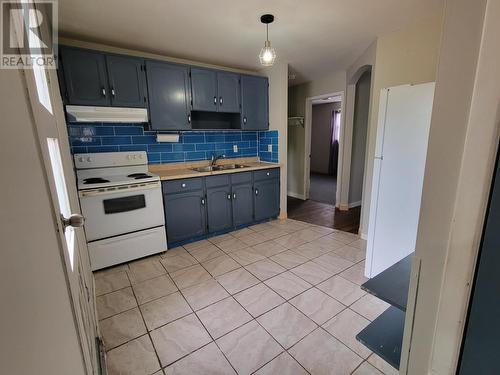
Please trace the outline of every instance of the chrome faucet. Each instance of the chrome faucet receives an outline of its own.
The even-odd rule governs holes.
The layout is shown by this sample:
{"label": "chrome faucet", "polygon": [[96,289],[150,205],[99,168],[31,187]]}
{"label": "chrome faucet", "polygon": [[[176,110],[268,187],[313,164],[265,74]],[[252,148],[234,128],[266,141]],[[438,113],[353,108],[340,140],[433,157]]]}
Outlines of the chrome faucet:
{"label": "chrome faucet", "polygon": [[216,165],[217,161],[218,160],[226,157],[224,156],[226,155],[222,154],[217,156],[214,155],[216,154],[212,154],[211,159],[211,165],[214,166]]}

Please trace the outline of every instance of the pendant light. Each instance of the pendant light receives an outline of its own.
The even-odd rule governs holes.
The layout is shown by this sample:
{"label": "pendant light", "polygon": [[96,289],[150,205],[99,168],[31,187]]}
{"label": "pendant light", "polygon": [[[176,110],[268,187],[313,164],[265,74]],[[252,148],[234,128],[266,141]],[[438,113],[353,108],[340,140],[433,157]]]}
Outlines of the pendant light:
{"label": "pendant light", "polygon": [[274,21],[274,16],[270,14],[266,14],[261,16],[261,22],[266,25],[266,39],[264,47],[261,50],[259,57],[261,65],[266,66],[272,66],[276,58],[276,54],[275,49],[271,47],[271,43],[268,36],[268,25]]}

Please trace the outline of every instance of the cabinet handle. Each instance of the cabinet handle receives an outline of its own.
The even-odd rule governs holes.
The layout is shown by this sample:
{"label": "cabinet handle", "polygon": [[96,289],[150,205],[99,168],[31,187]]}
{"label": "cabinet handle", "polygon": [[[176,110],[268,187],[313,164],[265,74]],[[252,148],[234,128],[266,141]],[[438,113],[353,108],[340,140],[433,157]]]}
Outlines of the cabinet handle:
{"label": "cabinet handle", "polygon": [[222,95],[219,100],[221,107],[223,104],[223,100]]}
{"label": "cabinet handle", "polygon": [[106,94],[106,91],[104,87],[102,89],[102,94],[105,98]]}
{"label": "cabinet handle", "polygon": [[267,172],[266,175],[269,176],[270,176],[270,172]]}
{"label": "cabinet handle", "polygon": [[230,200],[231,200],[231,194],[227,194],[227,199]]}
{"label": "cabinet handle", "polygon": [[183,182],[181,185],[182,188],[185,188],[186,186],[185,182],[184,184]]}
{"label": "cabinet handle", "polygon": [[214,96],[214,105],[217,105],[217,98],[218,97]]}
{"label": "cabinet handle", "polygon": [[191,123],[191,115],[188,115],[188,123]]}
{"label": "cabinet handle", "polygon": [[247,119],[245,115],[243,118],[243,123],[246,124],[247,123]]}
{"label": "cabinet handle", "polygon": [[259,190],[257,189],[255,189],[255,195],[258,195],[259,194]]}
{"label": "cabinet handle", "polygon": [[113,87],[111,90],[111,93],[114,98],[115,96],[115,91]]}
{"label": "cabinet handle", "polygon": [[204,206],[205,204],[205,200],[203,197],[201,200],[201,205]]}
{"label": "cabinet handle", "polygon": [[236,193],[234,193],[233,196],[233,200],[237,199],[236,198]]}

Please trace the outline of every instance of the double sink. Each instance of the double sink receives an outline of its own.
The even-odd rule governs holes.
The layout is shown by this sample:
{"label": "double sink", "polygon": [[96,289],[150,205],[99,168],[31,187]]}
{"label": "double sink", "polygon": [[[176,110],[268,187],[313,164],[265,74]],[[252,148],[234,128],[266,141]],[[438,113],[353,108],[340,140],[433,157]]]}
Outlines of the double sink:
{"label": "double sink", "polygon": [[220,171],[238,169],[242,168],[246,168],[249,166],[238,164],[226,164],[224,165],[211,165],[203,167],[193,168],[192,170],[199,172],[205,172]]}

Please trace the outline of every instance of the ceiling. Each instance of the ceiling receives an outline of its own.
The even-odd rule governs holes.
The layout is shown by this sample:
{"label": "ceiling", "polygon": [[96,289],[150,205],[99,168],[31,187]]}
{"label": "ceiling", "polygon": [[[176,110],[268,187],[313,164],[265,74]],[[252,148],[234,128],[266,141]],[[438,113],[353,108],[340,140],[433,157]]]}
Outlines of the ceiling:
{"label": "ceiling", "polygon": [[250,1],[236,0],[84,0],[59,0],[59,24],[61,36],[73,38],[208,63],[250,70],[259,70],[258,54],[265,41],[265,26],[260,23],[260,16],[265,13],[275,14],[275,22],[270,25],[270,39],[280,59],[287,61],[296,77],[293,85],[318,78],[331,71],[347,68],[379,35],[400,29],[441,12],[444,0],[254,0]]}

